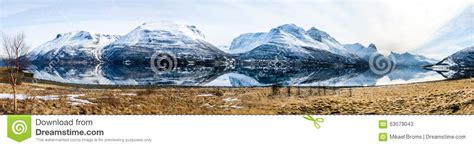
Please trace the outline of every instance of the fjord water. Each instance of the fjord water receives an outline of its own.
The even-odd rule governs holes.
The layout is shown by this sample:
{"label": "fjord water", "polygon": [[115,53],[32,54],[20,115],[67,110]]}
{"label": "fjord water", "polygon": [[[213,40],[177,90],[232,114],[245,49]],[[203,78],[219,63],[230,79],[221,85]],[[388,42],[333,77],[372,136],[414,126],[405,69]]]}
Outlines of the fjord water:
{"label": "fjord water", "polygon": [[372,86],[398,84],[404,84],[418,82],[433,81],[447,79],[468,77],[473,75],[472,71],[438,71],[426,70],[420,67],[414,66],[398,66],[387,74],[381,75],[372,72],[370,68],[366,67],[353,68],[309,67],[291,67],[275,68],[244,66],[234,66],[230,67],[222,66],[206,66],[202,65],[184,66],[179,66],[171,70],[159,71],[153,70],[151,66],[141,65],[113,64],[99,64],[83,65],[66,64],[57,66],[39,65],[34,65],[29,70],[34,74],[34,78],[38,79],[72,84],[103,85],[132,85],[139,86],[143,85],[170,86],[215,86],[238,87],[268,86],[272,85],[309,86]]}

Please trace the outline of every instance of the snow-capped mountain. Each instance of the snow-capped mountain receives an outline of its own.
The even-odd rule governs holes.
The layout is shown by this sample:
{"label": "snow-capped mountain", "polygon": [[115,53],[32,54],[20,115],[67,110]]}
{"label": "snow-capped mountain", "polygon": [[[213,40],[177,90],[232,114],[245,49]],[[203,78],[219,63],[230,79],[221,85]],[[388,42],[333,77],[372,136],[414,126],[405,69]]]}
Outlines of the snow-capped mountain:
{"label": "snow-capped mountain", "polygon": [[233,40],[230,47],[229,48],[229,52],[233,54],[242,53],[247,52],[259,46],[268,42],[269,38],[267,34],[268,33],[264,33],[260,32],[261,33],[249,33],[243,34],[234,39]]}
{"label": "snow-capped mountain", "polygon": [[343,46],[351,53],[356,55],[360,57],[366,61],[369,61],[370,57],[374,55],[375,54],[379,54],[375,45],[371,43],[368,47],[366,47],[358,43],[353,43],[355,44],[344,44]]}
{"label": "snow-capped mountain", "polygon": [[355,56],[346,50],[348,49],[345,48],[336,40],[327,33],[323,31],[319,30],[314,27],[311,27],[306,33],[313,39],[324,44],[322,48],[325,49],[324,45],[328,45],[327,46],[330,52],[340,55],[341,55],[348,57],[353,58],[357,57]]}
{"label": "snow-capped mountain", "polygon": [[242,53],[239,58],[243,60],[250,60],[254,59],[261,60],[272,60],[276,58],[291,61],[306,61],[342,64],[360,64],[364,62],[361,59],[355,55],[350,53],[338,42],[328,34],[313,27],[307,31],[293,24],[285,24],[272,29],[267,33],[249,33],[241,35],[233,40],[230,47],[230,53]]}
{"label": "snow-capped mountain", "polygon": [[403,53],[399,53],[391,52],[389,56],[388,57],[395,60],[396,65],[399,66],[423,66],[430,65],[436,63],[436,60],[434,59],[428,58],[424,56],[411,54],[407,52]]}
{"label": "snow-capped mountain", "polygon": [[445,58],[436,64],[437,65],[448,65],[448,66],[456,68],[456,67],[465,68],[465,67],[474,68],[474,46],[471,46],[455,53]]}
{"label": "snow-capped mountain", "polygon": [[[433,64],[437,62],[435,59],[428,58],[424,56],[412,54],[407,52],[403,53],[399,53],[391,52],[388,57],[395,60],[395,63],[399,66],[420,66],[429,65]],[[344,44],[344,47],[350,52],[360,57],[366,61],[370,63],[372,63],[375,61],[369,61],[372,56],[376,57],[377,56],[383,56],[382,54],[378,52],[377,48],[374,44],[370,44],[366,47],[358,43],[353,43],[355,44]]]}
{"label": "snow-capped mountain", "polygon": [[100,61],[100,57],[102,53],[102,50],[105,46],[118,39],[121,36],[115,35],[110,35],[104,34],[92,33],[85,31],[77,31],[68,33],[58,34],[54,39],[43,44],[30,51],[27,56],[34,62],[51,62],[52,60],[66,62],[96,62]]}
{"label": "snow-capped mountain", "polygon": [[190,47],[202,45],[195,41],[205,41],[204,36],[195,26],[174,23],[172,22],[147,22],[138,27],[116,41],[112,43],[116,45],[120,44],[132,46],[132,45],[139,46],[150,46],[154,47],[159,46],[185,46]]}
{"label": "snow-capped mountain", "polygon": [[149,63],[151,57],[154,53],[161,52],[165,52],[169,54],[173,54],[178,60],[183,61],[210,62],[214,62],[226,60],[226,53],[218,49],[218,48],[206,41],[204,35],[194,26],[187,25],[170,22],[149,22],[143,24],[122,37],[105,48],[103,57],[106,62],[121,62],[125,61]]}

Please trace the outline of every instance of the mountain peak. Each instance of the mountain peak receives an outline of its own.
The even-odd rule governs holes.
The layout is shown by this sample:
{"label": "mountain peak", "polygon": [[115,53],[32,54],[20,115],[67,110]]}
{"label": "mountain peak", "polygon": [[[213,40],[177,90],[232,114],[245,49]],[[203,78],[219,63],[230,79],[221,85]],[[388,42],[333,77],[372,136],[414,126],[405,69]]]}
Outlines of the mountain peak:
{"label": "mountain peak", "polygon": [[[189,45],[194,46],[192,45],[197,45],[198,40],[202,41],[206,41],[204,35],[194,26],[183,24],[179,24],[174,22],[164,21],[159,22],[148,22],[144,23],[136,28],[113,43],[115,45],[121,44],[122,45],[141,45],[145,46],[166,45],[180,45],[184,46]],[[169,41],[162,41],[167,40]]]}
{"label": "mountain peak", "polygon": [[92,40],[94,38],[91,34],[91,33],[87,31],[82,31],[83,30],[79,31],[76,31],[64,33],[57,34],[55,38],[55,39],[59,39],[62,38],[69,41],[72,40]]}
{"label": "mountain peak", "polygon": [[365,46],[359,43],[354,43],[352,44],[346,44],[342,45],[345,46],[346,48],[355,49],[353,50],[358,50],[366,48]]}
{"label": "mountain peak", "polygon": [[273,34],[279,34],[283,33],[283,34],[287,33],[292,35],[295,36],[299,36],[305,33],[304,29],[300,27],[295,25],[296,24],[283,24],[285,25],[281,25],[275,28],[271,29],[270,33]]}
{"label": "mountain peak", "polygon": [[76,40],[84,40],[82,39],[88,40],[92,40],[93,38],[90,32],[84,31],[80,31],[73,35],[71,39]]}
{"label": "mountain peak", "polygon": [[302,28],[294,24],[284,24],[282,25],[281,25],[277,27],[276,28],[276,29],[285,30],[301,30]]}
{"label": "mountain peak", "polygon": [[445,58],[438,63],[436,64],[443,65],[447,65],[453,67],[474,67],[474,58],[472,58],[474,54],[474,46],[472,46],[463,49]]}
{"label": "mountain peak", "polygon": [[[359,43],[354,43],[352,44],[344,44],[343,46],[351,53],[356,55],[360,57],[366,61],[369,61],[370,57],[375,54],[379,54],[376,49],[375,47],[370,47],[370,44],[369,47],[365,47],[365,46]],[[373,45],[372,43],[371,45]]]}
{"label": "mountain peak", "polygon": [[407,52],[399,53],[391,51],[390,53],[391,55],[404,56],[414,56],[416,55]]}
{"label": "mountain peak", "polygon": [[178,34],[182,34],[190,37],[196,39],[200,39],[204,40],[205,36],[196,28],[196,26],[191,25],[181,24],[173,22],[167,21],[162,21],[158,22],[146,22],[137,28],[140,29],[151,31],[161,30],[168,31],[172,33]]}
{"label": "mountain peak", "polygon": [[361,45],[363,44],[357,43],[352,44],[354,45],[364,47],[366,46]]}
{"label": "mountain peak", "polygon": [[329,36],[329,34],[327,32],[320,30],[315,27],[311,27],[307,32],[311,32],[320,34],[325,36]]}
{"label": "mountain peak", "polygon": [[[30,51],[28,54],[29,57],[33,57],[32,60],[37,59],[40,55],[43,59],[47,58],[49,59],[55,57],[60,51],[63,55],[77,55],[79,54],[86,55],[88,57],[82,56],[86,58],[80,58],[83,59],[87,58],[90,59],[98,59],[98,52],[105,46],[118,39],[120,36],[116,35],[112,35],[96,33],[92,33],[87,31],[75,31],[71,32],[57,34],[55,38],[45,43],[44,43]],[[68,58],[68,56],[63,57]]]}
{"label": "mountain peak", "polygon": [[310,28],[307,32],[311,38],[320,42],[322,42],[323,39],[326,39],[339,44],[339,42],[338,42],[326,32],[318,29],[314,27]]}
{"label": "mountain peak", "polygon": [[400,53],[398,53],[391,51],[389,57],[395,59],[396,64],[399,65],[417,66],[421,66],[428,65],[436,63],[436,60],[420,55],[413,54],[408,52]]}

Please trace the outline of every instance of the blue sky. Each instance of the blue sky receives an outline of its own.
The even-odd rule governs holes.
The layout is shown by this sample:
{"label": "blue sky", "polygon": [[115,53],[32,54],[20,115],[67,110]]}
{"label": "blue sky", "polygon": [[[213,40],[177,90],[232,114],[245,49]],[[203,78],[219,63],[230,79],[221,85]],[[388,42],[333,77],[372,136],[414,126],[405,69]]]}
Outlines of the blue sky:
{"label": "blue sky", "polygon": [[155,21],[173,21],[197,26],[211,43],[218,45],[229,45],[232,39],[243,33],[254,32],[265,32],[276,26],[289,23],[293,23],[306,29],[314,26],[327,32],[342,43],[354,43],[358,42],[364,44],[375,43],[379,49],[386,52],[391,51],[401,52],[415,50],[424,43],[433,39],[434,34],[445,24],[460,13],[468,6],[473,4],[472,0],[443,1],[431,0],[337,0],[259,0],[255,1],[245,0],[188,0],[184,1],[172,0],[76,0],[1,0],[1,32],[10,33],[24,32],[27,36],[28,41],[32,47],[53,39],[56,34],[80,30],[103,33],[123,35],[144,22]]}

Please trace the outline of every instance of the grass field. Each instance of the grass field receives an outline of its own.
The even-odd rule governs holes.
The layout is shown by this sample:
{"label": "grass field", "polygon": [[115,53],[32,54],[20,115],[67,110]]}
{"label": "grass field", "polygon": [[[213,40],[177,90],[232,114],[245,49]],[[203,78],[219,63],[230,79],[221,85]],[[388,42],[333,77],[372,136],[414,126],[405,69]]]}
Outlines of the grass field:
{"label": "grass field", "polygon": [[[19,93],[23,95],[23,99],[19,101],[19,110],[15,113],[26,114],[470,114],[474,114],[474,79],[462,79],[400,85],[370,87],[348,88],[299,88],[293,87],[288,91],[287,86],[276,89],[269,87],[243,88],[163,88],[129,89],[107,88],[107,89],[68,86],[63,85],[23,83],[19,88]],[[12,99],[0,98],[0,114],[12,114]],[[0,95],[11,93],[9,85],[0,83]],[[44,99],[52,96],[56,99]],[[85,104],[76,100],[85,101]],[[75,95],[75,100],[70,96]]]}
{"label": "grass field", "polygon": [[4,67],[0,67],[0,83],[8,83],[9,79],[9,77],[7,73],[8,73],[8,69]]}

